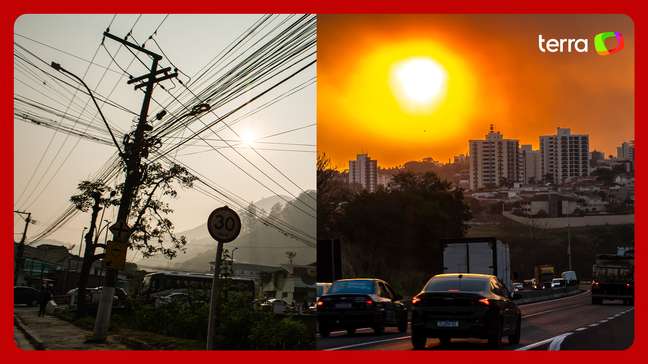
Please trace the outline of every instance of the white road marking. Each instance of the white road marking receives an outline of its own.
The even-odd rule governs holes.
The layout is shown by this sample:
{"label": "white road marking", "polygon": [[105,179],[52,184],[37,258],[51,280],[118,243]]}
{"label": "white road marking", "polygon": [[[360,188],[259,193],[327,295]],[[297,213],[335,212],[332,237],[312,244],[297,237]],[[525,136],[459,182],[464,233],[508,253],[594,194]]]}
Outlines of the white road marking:
{"label": "white road marking", "polygon": [[543,345],[551,342],[556,337],[552,337],[548,339],[547,339],[534,343],[533,343],[517,349],[514,350],[518,351],[523,351],[532,349]]}
{"label": "white road marking", "polygon": [[373,341],[360,343],[337,347],[325,349],[322,350],[324,351],[333,351],[342,350],[359,347],[372,345],[382,343],[401,340],[408,339],[412,336],[404,336],[402,337],[391,338],[389,339],[377,340]]}
{"label": "white road marking", "polygon": [[566,337],[572,334],[572,332],[570,332],[558,336],[554,338],[551,342],[548,349],[550,351],[559,351],[562,344],[562,343]]}
{"label": "white road marking", "polygon": [[[536,348],[544,345],[549,343],[549,347],[548,350],[560,350],[560,347],[565,338],[574,332],[568,332],[550,338],[533,343],[514,350],[519,351],[524,351]],[[595,327],[601,324],[597,322],[591,324],[586,327],[581,327],[573,331],[578,332],[583,331],[590,327]],[[614,316],[617,317],[628,312],[633,310],[635,308],[632,308],[625,311],[619,313]],[[538,313],[539,314],[550,312],[555,310],[551,310]],[[536,314],[531,314],[523,317],[530,317]],[[606,322],[610,320],[601,320]]]}

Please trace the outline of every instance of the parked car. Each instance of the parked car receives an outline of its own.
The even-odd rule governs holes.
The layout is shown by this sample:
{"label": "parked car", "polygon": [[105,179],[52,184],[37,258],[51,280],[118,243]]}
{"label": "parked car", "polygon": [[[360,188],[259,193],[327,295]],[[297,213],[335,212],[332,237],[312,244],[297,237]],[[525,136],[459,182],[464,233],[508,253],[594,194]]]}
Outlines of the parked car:
{"label": "parked car", "polygon": [[566,288],[567,284],[567,281],[563,278],[553,278],[551,282],[551,288],[554,289]]}
{"label": "parked car", "polygon": [[518,344],[520,340],[521,328],[521,311],[513,301],[514,296],[496,276],[491,275],[454,273],[436,275],[431,278],[417,295],[412,300],[412,330],[411,341],[414,349],[421,349],[426,346],[427,338],[431,337],[438,338],[442,345],[447,345],[454,338],[482,338],[487,339],[492,348],[501,346],[503,336],[508,336],[509,344]]}
{"label": "parked car", "polygon": [[34,288],[26,286],[14,286],[14,304],[28,305],[34,307],[39,305],[40,299],[40,291]]}
{"label": "parked car", "polygon": [[368,278],[360,279],[346,279],[335,281],[331,286],[328,292],[317,300],[317,312],[320,336],[327,337],[333,329],[345,329],[349,335],[354,334],[356,329],[367,327],[372,328],[376,334],[383,333],[386,326],[396,326],[400,332],[405,332],[407,328],[407,308],[401,301],[402,297],[394,291],[388,283],[380,279]]}
{"label": "parked car", "polygon": [[179,292],[175,292],[164,296],[157,297],[155,301],[154,306],[157,308],[170,304],[190,305],[192,301],[191,297],[186,293]]}
{"label": "parked car", "polygon": [[[86,303],[90,305],[98,305],[102,294],[102,287],[86,288]],[[115,292],[113,300],[113,307],[124,307],[128,302],[128,295],[126,291],[122,288],[115,288]],[[66,293],[70,307],[73,308],[78,305],[77,298],[78,287],[70,290]]]}

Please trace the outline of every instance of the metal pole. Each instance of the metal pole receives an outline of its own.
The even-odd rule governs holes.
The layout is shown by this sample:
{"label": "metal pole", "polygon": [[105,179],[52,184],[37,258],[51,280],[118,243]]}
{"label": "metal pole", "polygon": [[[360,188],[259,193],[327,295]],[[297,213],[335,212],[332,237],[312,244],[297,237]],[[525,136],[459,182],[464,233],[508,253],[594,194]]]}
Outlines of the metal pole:
{"label": "metal pole", "polygon": [[567,232],[568,238],[568,245],[567,249],[568,259],[568,264],[569,270],[573,270],[572,267],[572,259],[571,242],[570,225],[568,221],[568,228]]}
{"label": "metal pole", "polygon": [[207,343],[207,350],[213,350],[215,346],[215,333],[217,325],[217,313],[220,303],[220,273],[221,259],[223,251],[223,243],[219,242],[218,241],[217,246],[216,256],[214,264],[214,270],[211,291],[210,305],[208,326]]}
{"label": "metal pole", "polygon": [[81,236],[79,246],[79,251],[78,256],[81,257],[82,248],[84,237],[85,230],[87,230],[87,227],[84,226]]}

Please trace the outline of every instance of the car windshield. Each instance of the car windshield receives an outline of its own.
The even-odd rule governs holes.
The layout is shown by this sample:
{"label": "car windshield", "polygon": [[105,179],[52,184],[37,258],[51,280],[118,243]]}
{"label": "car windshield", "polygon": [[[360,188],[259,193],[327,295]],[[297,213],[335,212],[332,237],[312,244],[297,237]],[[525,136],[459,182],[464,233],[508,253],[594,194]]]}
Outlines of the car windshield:
{"label": "car windshield", "polygon": [[426,292],[442,292],[447,291],[470,292],[476,292],[487,291],[489,286],[489,280],[485,279],[465,278],[456,278],[431,278],[423,289]]}
{"label": "car windshield", "polygon": [[351,280],[347,281],[338,281],[334,282],[328,292],[330,294],[358,293],[363,294],[371,294],[375,292],[375,286],[374,281],[370,280]]}

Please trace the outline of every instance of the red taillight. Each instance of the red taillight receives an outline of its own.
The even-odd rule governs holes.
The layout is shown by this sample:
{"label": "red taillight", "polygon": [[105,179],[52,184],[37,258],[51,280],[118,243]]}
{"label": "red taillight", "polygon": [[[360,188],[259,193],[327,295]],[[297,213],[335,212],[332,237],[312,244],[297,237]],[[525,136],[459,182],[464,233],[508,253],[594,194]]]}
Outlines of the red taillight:
{"label": "red taillight", "polygon": [[480,303],[488,306],[490,303],[490,301],[486,298],[481,298],[483,299],[479,299],[478,302]]}
{"label": "red taillight", "polygon": [[366,301],[367,306],[368,305],[373,305],[374,302],[372,301],[374,300],[368,299]]}
{"label": "red taillight", "polygon": [[412,298],[412,305],[416,305],[422,301],[422,299],[421,298],[417,296],[417,297]]}

